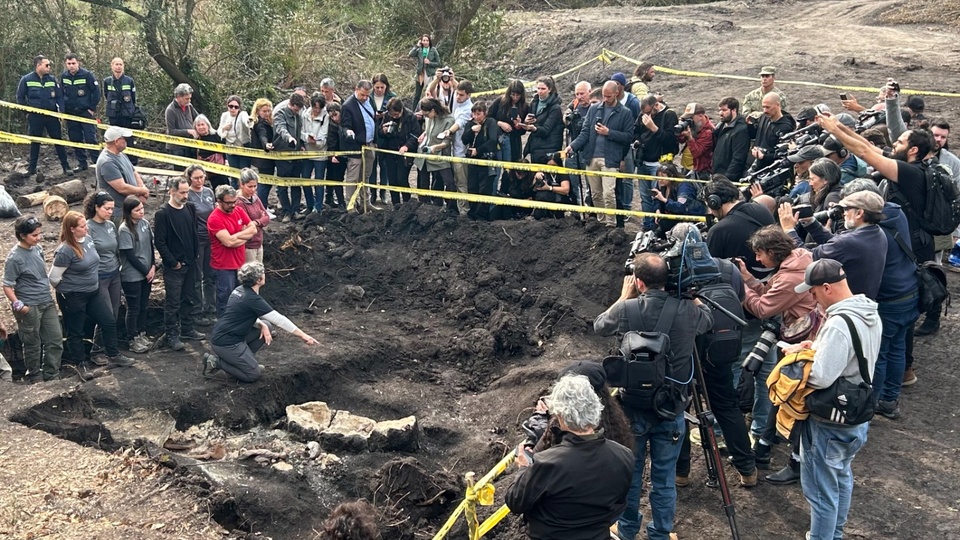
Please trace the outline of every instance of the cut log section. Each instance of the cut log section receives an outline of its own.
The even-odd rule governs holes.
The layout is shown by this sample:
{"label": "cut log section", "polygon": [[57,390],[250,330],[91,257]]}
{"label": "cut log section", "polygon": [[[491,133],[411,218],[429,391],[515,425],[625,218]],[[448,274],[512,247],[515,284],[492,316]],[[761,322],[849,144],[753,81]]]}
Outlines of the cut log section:
{"label": "cut log section", "polygon": [[49,195],[48,191],[41,191],[39,192],[33,193],[17,197],[17,205],[21,208],[28,208],[42,204]]}
{"label": "cut log section", "polygon": [[77,179],[58,184],[48,189],[49,194],[60,197],[69,203],[75,203],[83,200],[87,193],[87,189],[83,182]]}
{"label": "cut log section", "polygon": [[69,205],[64,198],[54,195],[49,195],[43,203],[43,212],[48,219],[52,221],[58,221],[62,219],[69,210]]}

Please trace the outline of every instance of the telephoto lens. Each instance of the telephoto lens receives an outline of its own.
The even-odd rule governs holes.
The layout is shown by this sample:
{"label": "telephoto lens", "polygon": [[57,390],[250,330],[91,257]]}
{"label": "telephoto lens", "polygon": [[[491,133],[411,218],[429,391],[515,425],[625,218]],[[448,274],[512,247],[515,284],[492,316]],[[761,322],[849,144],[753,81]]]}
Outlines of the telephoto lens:
{"label": "telephoto lens", "polygon": [[742,368],[754,374],[759,371],[771,347],[777,342],[779,331],[779,324],[773,321],[765,321],[762,325],[763,331],[754,347],[742,363]]}

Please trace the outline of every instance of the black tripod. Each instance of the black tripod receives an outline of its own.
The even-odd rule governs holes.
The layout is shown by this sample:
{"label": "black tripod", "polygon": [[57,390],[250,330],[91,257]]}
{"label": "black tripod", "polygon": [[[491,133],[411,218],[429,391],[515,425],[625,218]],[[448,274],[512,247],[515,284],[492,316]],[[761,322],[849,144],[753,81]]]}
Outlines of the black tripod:
{"label": "black tripod", "polygon": [[719,487],[723,502],[723,507],[729,523],[733,540],[740,539],[735,517],[735,511],[725,474],[714,430],[716,419],[710,408],[708,396],[704,387],[704,379],[698,351],[694,347],[694,378],[692,382],[692,395],[695,414],[695,418],[691,418],[688,413],[687,420],[697,425],[700,432],[701,447],[703,449],[708,477],[707,486],[712,487]]}

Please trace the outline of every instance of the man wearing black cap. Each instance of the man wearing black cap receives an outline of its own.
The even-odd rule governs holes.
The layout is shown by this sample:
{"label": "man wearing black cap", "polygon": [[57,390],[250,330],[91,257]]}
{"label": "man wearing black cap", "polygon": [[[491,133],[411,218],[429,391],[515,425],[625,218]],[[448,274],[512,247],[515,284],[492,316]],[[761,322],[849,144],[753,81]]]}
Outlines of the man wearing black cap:
{"label": "man wearing black cap", "polygon": [[849,287],[857,294],[863,294],[871,299],[875,299],[879,290],[885,263],[884,257],[877,257],[876,253],[886,253],[887,238],[878,225],[883,219],[884,202],[882,197],[876,193],[865,191],[860,191],[847,196],[837,204],[843,209],[845,231],[834,235],[827,230],[814,218],[797,219],[790,204],[780,205],[779,216],[784,232],[791,236],[798,247],[804,245],[796,229],[797,222],[802,224],[805,232],[818,244],[812,251],[814,259],[834,259],[850,269]]}
{"label": "man wearing black cap", "polygon": [[[668,269],[665,261],[656,253],[641,253],[634,260],[634,274],[624,278],[620,297],[610,308],[595,319],[594,328],[599,335],[608,336],[633,331],[653,331],[667,326],[673,359],[691,359],[696,337],[709,331],[714,324],[711,310],[697,299],[680,299],[664,290],[668,279]],[[621,540],[632,540],[639,531],[642,518],[639,509],[648,444],[651,461],[651,493],[650,497],[652,521],[647,527],[648,537],[666,539],[672,530],[676,508],[676,466],[681,450],[681,439],[685,434],[685,421],[682,413],[672,420],[663,420],[653,406],[633,406],[624,402],[624,408],[633,425],[636,441],[635,455],[636,459],[630,491],[627,496],[626,507],[618,522],[618,535]],[[689,381],[692,377],[692,362],[686,372],[676,373],[671,369],[668,376],[675,381]],[[673,317],[669,324],[659,325],[661,317]],[[681,391],[685,397],[688,391],[685,385]]]}
{"label": "man wearing black cap", "polygon": [[910,127],[916,127],[922,121],[927,119],[924,114],[925,104],[924,100],[919,96],[911,95],[904,103],[904,107],[909,111],[910,117]]}
{"label": "man wearing black cap", "polygon": [[[876,303],[862,295],[854,295],[848,285],[844,268],[837,260],[821,259],[808,266],[803,283],[796,286],[796,292],[801,293],[809,290],[826,311],[827,318],[813,342],[807,341],[784,350],[788,352],[803,349],[813,349],[815,353],[806,387],[817,390],[827,389],[842,377],[854,385],[862,382],[858,356],[853,345],[856,341],[842,314],[852,322],[867,365],[867,374],[872,378],[881,338],[881,325]],[[851,468],[851,461],[866,441],[869,422],[854,425],[838,424],[812,414],[801,426],[801,483],[804,495],[811,508],[811,520],[807,538],[811,540],[829,540],[841,538],[851,504],[854,481]]]}
{"label": "man wearing black cap", "polygon": [[808,200],[811,189],[809,183],[809,169],[814,160],[824,157],[822,149],[819,145],[808,145],[801,148],[796,152],[788,156],[788,160],[794,164],[794,186],[789,193],[789,197],[793,198],[805,195]]}

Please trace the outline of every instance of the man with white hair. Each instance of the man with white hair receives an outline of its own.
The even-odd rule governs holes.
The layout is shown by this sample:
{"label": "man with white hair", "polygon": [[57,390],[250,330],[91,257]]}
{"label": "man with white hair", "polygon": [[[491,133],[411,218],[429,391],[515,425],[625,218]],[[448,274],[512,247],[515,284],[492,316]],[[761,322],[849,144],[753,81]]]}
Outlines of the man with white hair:
{"label": "man with white hair", "polygon": [[[193,125],[198,113],[191,103],[193,90],[189,84],[181,83],[174,88],[174,100],[165,108],[166,134],[186,138],[197,138],[198,135]],[[171,155],[196,158],[196,150],[191,148],[167,143],[166,148]]]}
{"label": "man with white hair", "polygon": [[634,462],[633,454],[629,449],[604,437],[602,428],[597,430],[603,407],[587,376],[576,374],[563,376],[556,384],[545,401],[551,413],[557,416],[563,435],[559,444],[537,453],[533,462],[524,454],[522,444],[518,451],[516,463],[521,468],[515,481],[505,494],[505,503],[512,513],[524,514],[530,539],[561,538],[572,540],[588,540],[607,537],[609,529],[624,508]]}

